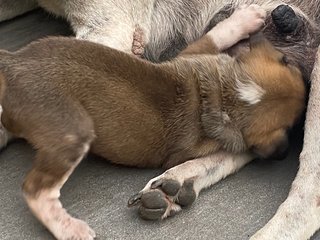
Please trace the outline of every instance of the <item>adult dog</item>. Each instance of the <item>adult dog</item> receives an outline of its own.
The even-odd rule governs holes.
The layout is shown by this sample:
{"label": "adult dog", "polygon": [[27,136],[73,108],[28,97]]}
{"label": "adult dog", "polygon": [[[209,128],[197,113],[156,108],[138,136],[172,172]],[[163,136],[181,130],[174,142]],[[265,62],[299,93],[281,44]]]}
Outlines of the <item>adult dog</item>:
{"label": "adult dog", "polygon": [[[305,1],[301,0],[265,0],[229,0],[225,1],[217,0],[194,0],[184,1],[162,0],[96,0],[92,1],[80,0],[0,0],[0,21],[5,20],[29,10],[37,6],[41,6],[49,12],[67,19],[72,27],[77,38],[97,42],[122,51],[131,52],[157,62],[170,59],[175,56],[190,43],[198,39],[220,21],[230,16],[239,5],[257,3],[269,13],[264,32],[272,44],[286,52],[289,59],[299,63],[306,78],[309,78],[313,67],[317,45],[320,40],[317,37],[319,32],[320,18],[320,3],[316,0]],[[284,4],[289,4],[298,16],[294,18],[290,9],[284,6],[276,8]]]}
{"label": "adult dog", "polygon": [[[38,4],[53,13],[66,17],[71,24],[77,37],[99,42],[118,49],[140,55],[154,61],[162,61],[174,56],[189,43],[200,37],[213,26],[230,15],[239,4],[255,2],[262,5],[269,13],[273,10],[277,8],[272,17],[270,13],[265,30],[266,35],[277,47],[288,55],[290,60],[300,65],[306,80],[309,80],[319,43],[320,3],[316,0],[305,1],[299,0],[273,1],[251,1],[247,0],[209,1],[167,1],[163,0],[153,1],[80,1],[53,1],[45,1],[39,0]],[[320,76],[319,61],[312,76],[312,85],[306,123],[305,143],[300,159],[300,169],[288,198],[281,206],[276,214],[266,226],[253,237],[253,239],[307,239],[320,227],[319,188],[319,164],[316,158],[320,151],[319,147],[318,124],[320,112],[317,106],[319,101],[320,87],[318,83]],[[211,172],[211,176],[206,175],[210,181],[206,181],[206,186],[211,185],[240,168],[251,159],[246,156],[237,156],[225,154],[221,154],[210,159],[210,164],[218,166],[222,171]],[[36,6],[36,1],[9,0],[11,1],[2,1],[1,15],[3,19],[12,17]],[[296,27],[289,24],[282,24],[281,17],[286,17],[288,11],[283,12],[284,7],[276,8],[282,4],[289,4],[294,10],[297,15]],[[150,188],[149,183],[145,189]],[[229,167],[226,166],[229,161]]]}

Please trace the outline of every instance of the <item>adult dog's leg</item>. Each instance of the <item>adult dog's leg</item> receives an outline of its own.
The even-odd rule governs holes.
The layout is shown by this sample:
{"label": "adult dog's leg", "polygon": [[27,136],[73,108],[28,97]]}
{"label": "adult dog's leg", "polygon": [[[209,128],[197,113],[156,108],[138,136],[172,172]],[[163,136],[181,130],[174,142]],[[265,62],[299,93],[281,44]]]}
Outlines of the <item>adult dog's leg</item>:
{"label": "adult dog's leg", "polygon": [[128,205],[132,206],[140,204],[139,211],[141,217],[152,220],[163,219],[181,210],[181,206],[187,206],[192,204],[198,196],[200,191],[216,183],[231,174],[237,171],[253,159],[251,155],[247,154],[235,155],[221,152],[210,156],[189,161],[168,170],[159,176],[150,180],[144,188],[140,192],[129,199]]}
{"label": "adult dog's leg", "polygon": [[316,62],[311,79],[311,89],[308,106],[305,128],[304,144],[302,152],[300,156],[300,167],[296,178],[293,183],[288,197],[285,201],[279,208],[273,218],[268,222],[266,226],[256,233],[250,240],[300,240],[309,239],[320,227],[320,162],[319,158],[320,152],[320,137],[319,133],[320,125],[320,48],[319,48]]}
{"label": "adult dog's leg", "polygon": [[27,12],[36,8],[37,6],[37,1],[35,0],[0,0],[0,22],[6,20],[10,19]]}

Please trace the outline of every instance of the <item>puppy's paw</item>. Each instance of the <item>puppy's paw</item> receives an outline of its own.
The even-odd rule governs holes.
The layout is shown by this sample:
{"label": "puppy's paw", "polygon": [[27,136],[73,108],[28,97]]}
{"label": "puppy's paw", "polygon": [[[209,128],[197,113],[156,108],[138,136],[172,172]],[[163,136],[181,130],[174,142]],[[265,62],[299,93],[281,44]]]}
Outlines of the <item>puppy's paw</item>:
{"label": "puppy's paw", "polygon": [[60,229],[60,233],[58,234],[61,235],[56,238],[59,240],[75,240],[73,239],[80,240],[94,240],[96,236],[94,231],[90,228],[88,224],[81,220],[73,218],[69,218],[68,221],[64,221],[62,227],[63,225],[63,229]]}
{"label": "puppy's paw", "polygon": [[191,178],[185,181],[179,181],[179,179],[167,178],[164,174],[150,181],[143,190],[131,197],[128,202],[128,206],[140,205],[139,208],[139,213],[142,218],[149,220],[154,220],[163,219],[170,216],[174,215],[181,210],[181,207],[185,207],[190,205],[196,200],[197,196],[196,192],[194,188],[194,182]]}
{"label": "puppy's paw", "polygon": [[265,10],[261,7],[260,6],[255,4],[250,4],[252,5],[244,5],[235,10],[235,11],[231,16],[229,19],[234,23],[234,31],[238,31],[242,39],[248,38],[250,34],[254,33],[260,30],[263,26],[264,25],[267,14]]}
{"label": "puppy's paw", "polygon": [[150,190],[143,193],[141,195],[140,199],[139,214],[143,219],[150,220],[156,220],[163,219],[169,216],[173,215],[181,210],[180,206],[174,202],[175,201],[159,189],[150,189]]}

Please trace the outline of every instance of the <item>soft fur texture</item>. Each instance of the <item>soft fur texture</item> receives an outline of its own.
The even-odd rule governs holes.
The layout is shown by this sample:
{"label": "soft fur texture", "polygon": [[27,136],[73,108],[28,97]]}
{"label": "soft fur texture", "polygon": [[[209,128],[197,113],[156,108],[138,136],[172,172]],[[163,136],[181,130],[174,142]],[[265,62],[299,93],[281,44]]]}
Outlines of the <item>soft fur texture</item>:
{"label": "soft fur texture", "polygon": [[[300,0],[229,0],[225,1],[217,0],[191,0],[187,1],[157,0],[71,0],[37,0],[39,6],[56,15],[66,18],[70,23],[77,38],[100,43],[127,52],[131,52],[136,44],[135,32],[144,33],[139,39],[138,45],[146,46],[142,54],[139,50],[137,55],[142,55],[149,60],[157,62],[170,59],[175,56],[190,43],[196,40],[222,20],[230,16],[234,9],[243,4],[250,4],[255,3],[261,5],[268,13],[265,30],[265,34],[272,43],[286,54],[290,60],[295,61],[302,69],[306,79],[309,79],[313,66],[317,47],[319,43],[320,5],[317,0],[304,1]],[[286,33],[279,33],[276,25],[280,25],[285,21],[280,21],[275,25],[271,13],[280,4],[289,4],[295,11],[299,19],[297,27]],[[35,1],[27,0],[0,0],[4,7],[0,9],[0,16],[14,16],[8,13],[9,9],[17,14],[27,10],[35,5]]]}
{"label": "soft fur texture", "polygon": [[[136,55],[143,56],[152,61],[161,61],[177,55],[188,43],[193,41],[231,14],[237,5],[245,3],[249,4],[253,2],[261,4],[269,12],[264,31],[267,38],[283,52],[287,54],[288,58],[300,67],[306,81],[310,81],[310,74],[312,70],[319,41],[320,4],[318,0],[297,0],[271,1],[232,0],[172,1],[168,0],[148,1],[131,1],[127,0],[111,1],[80,1],[61,1],[54,0],[50,1],[39,1],[39,4],[51,12],[66,17],[73,27],[77,38],[86,39],[114,47],[127,52],[133,51]],[[257,234],[252,239],[277,239],[281,240],[308,239],[320,226],[320,214],[317,210],[319,191],[319,180],[313,176],[318,176],[319,166],[316,158],[320,153],[318,140],[318,99],[317,94],[320,90],[317,84],[313,81],[306,126],[307,134],[303,151],[300,160],[302,166],[289,196],[270,223]],[[211,166],[223,167],[223,172],[210,171],[209,179],[203,187],[208,186],[237,170],[252,159],[250,156],[232,155],[225,153],[222,157],[225,161],[221,160],[221,155],[211,156]],[[36,5],[35,1],[28,0],[0,0],[1,7],[0,12],[1,20],[7,19],[27,11]],[[283,21],[288,15],[280,9],[275,15],[271,16],[272,11],[282,4],[289,4],[295,11],[298,17],[296,27],[285,25],[288,20]],[[319,75],[318,66],[314,71],[312,80],[317,80]],[[233,162],[226,168],[223,163]],[[198,160],[192,164],[201,164]],[[99,8],[99,12],[91,11]],[[139,49],[136,53],[136,45]],[[4,133],[4,138],[8,137]]]}
{"label": "soft fur texture", "polygon": [[[223,34],[231,45],[259,29],[263,23],[266,14],[259,6],[254,5],[237,10],[233,16],[241,16],[241,21],[232,16],[210,31],[208,35],[191,45],[175,60],[161,64],[153,64],[110,48],[94,43],[64,38],[54,38],[35,42],[15,53],[4,52],[0,53],[2,120],[4,126],[15,136],[24,138],[32,144],[37,151],[33,167],[25,179],[23,189],[26,200],[33,213],[53,234],[57,239],[94,239],[95,232],[85,223],[70,216],[63,208],[59,200],[60,189],[91,146],[91,151],[115,163],[143,167],[173,166],[194,158],[207,156],[221,150],[236,154],[251,151],[256,154],[265,157],[282,150],[283,144],[287,140],[286,130],[291,128],[303,111],[305,98],[305,90],[301,72],[293,65],[284,61],[284,55],[275,49],[269,42],[259,35],[253,36],[250,52],[234,58],[224,54],[216,55],[223,47],[213,45],[214,32],[221,32],[219,28],[233,29],[234,22],[242,23],[234,31]],[[264,91],[255,104],[249,103],[240,93],[242,85],[253,85]]]}

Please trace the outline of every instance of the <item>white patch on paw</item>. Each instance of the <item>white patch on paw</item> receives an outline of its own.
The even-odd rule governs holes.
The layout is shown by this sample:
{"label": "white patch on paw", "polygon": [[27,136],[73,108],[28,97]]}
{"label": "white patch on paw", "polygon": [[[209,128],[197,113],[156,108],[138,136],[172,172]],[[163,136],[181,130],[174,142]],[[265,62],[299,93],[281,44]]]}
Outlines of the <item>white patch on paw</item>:
{"label": "white patch on paw", "polygon": [[208,36],[211,38],[221,52],[231,47],[240,41],[244,39],[249,38],[249,35],[258,31],[261,29],[265,22],[266,16],[266,11],[261,7],[257,5],[253,4],[254,5],[244,5],[237,9],[235,11],[230,17],[216,25],[213,29],[208,32]]}
{"label": "white patch on paw", "polygon": [[254,4],[248,6],[246,5],[242,6],[233,13],[229,19],[229,20],[233,22],[234,26],[234,31],[240,32],[239,33],[242,38],[248,38],[250,34],[259,31],[263,25],[264,25],[267,14],[266,12],[263,8],[258,5]]}
{"label": "white patch on paw", "polygon": [[243,83],[238,80],[237,79],[236,85],[237,89],[236,90],[238,94],[238,98],[243,101],[248,103],[248,104],[252,105],[256,104],[260,102],[262,98],[265,93],[265,90],[255,83],[251,81],[247,82],[248,83]]}
{"label": "white patch on paw", "polygon": [[[162,192],[165,196],[164,200],[167,202],[167,207],[165,212],[161,218],[163,219],[177,212],[181,211],[181,206],[178,204],[179,200],[179,195],[183,187],[187,180],[192,179],[193,183],[193,190],[197,198],[200,191],[216,183],[222,179],[235,172],[252,160],[254,157],[247,153],[237,155],[221,152],[206,157],[190,160],[184,163],[169,169],[162,174],[150,180],[146,185],[139,193],[134,195],[129,201],[129,205],[133,206],[139,203],[141,196],[149,191],[154,191],[153,187]],[[176,195],[172,196],[167,195],[162,185],[166,180],[171,181],[176,181],[181,186]],[[175,195],[175,190],[170,193]]]}

